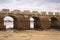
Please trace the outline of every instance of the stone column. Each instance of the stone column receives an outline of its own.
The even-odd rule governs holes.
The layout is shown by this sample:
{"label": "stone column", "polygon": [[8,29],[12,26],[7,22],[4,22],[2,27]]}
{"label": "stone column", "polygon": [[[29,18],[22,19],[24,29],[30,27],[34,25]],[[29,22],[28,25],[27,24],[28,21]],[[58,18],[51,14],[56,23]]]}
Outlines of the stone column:
{"label": "stone column", "polygon": [[18,20],[18,29],[22,29],[20,30],[24,29],[23,30],[31,28],[30,27],[29,19],[25,17],[20,17]]}
{"label": "stone column", "polygon": [[5,29],[6,29],[5,25],[4,24],[4,20],[1,16],[0,18],[0,30]]}

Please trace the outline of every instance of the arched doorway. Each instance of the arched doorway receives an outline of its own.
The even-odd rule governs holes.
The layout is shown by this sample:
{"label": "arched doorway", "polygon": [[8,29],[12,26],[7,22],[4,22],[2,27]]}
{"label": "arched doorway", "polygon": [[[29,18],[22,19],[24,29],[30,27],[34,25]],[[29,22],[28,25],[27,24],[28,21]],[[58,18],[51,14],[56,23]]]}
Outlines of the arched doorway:
{"label": "arched doorway", "polygon": [[57,18],[53,16],[54,17],[49,18],[51,19],[51,28],[56,29],[58,28],[57,21],[58,23],[58,19]]}
{"label": "arched doorway", "polygon": [[40,29],[41,25],[40,24],[40,19],[37,17],[31,17],[30,20],[30,28],[39,29]]}
{"label": "arched doorway", "polygon": [[4,24],[7,30],[8,29],[17,29],[17,19],[13,16],[8,16],[4,17]]}
{"label": "arched doorway", "polygon": [[30,28],[33,29],[34,27],[34,18],[31,17],[30,20]]}

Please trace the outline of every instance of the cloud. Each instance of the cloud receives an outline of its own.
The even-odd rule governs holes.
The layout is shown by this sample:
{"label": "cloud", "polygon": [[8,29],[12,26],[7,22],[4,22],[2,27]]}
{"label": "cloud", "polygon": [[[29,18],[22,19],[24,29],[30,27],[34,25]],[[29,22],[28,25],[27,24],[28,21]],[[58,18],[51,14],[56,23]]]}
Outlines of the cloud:
{"label": "cloud", "polygon": [[41,11],[42,10],[53,11],[60,11],[60,3],[47,3],[49,4],[44,4],[40,6]]}
{"label": "cloud", "polygon": [[13,1],[9,0],[0,0],[0,4],[7,4]]}
{"label": "cloud", "polygon": [[35,10],[39,11],[42,10],[47,10],[47,11],[51,10],[49,11],[54,10],[58,10],[56,11],[60,10],[60,0],[0,0],[0,6],[1,4],[0,9],[5,8],[12,9],[10,10],[14,9],[25,10]]}
{"label": "cloud", "polygon": [[60,0],[46,0],[46,2],[55,3],[60,3]]}

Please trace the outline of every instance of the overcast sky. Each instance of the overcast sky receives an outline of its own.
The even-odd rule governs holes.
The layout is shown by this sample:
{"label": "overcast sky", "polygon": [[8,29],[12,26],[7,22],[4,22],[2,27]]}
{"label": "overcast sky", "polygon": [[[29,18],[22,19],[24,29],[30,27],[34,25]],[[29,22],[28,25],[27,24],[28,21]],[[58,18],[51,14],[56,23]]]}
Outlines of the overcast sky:
{"label": "overcast sky", "polygon": [[0,9],[6,8],[5,9],[7,8],[13,10],[13,9],[24,10],[35,10],[39,11],[43,10],[48,11],[60,11],[60,0],[0,0]]}

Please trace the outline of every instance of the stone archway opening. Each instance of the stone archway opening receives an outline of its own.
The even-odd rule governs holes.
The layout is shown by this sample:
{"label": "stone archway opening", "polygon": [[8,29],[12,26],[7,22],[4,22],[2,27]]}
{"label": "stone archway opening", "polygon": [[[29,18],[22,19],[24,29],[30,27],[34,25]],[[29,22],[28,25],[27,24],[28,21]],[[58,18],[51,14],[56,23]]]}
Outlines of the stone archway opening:
{"label": "stone archway opening", "polygon": [[34,29],[34,18],[31,17],[30,20],[30,28],[33,29]]}
{"label": "stone archway opening", "polygon": [[8,16],[4,17],[4,24],[7,30],[8,29],[17,29],[17,19],[13,16]]}
{"label": "stone archway opening", "polygon": [[58,19],[57,18],[53,16],[54,17],[49,18],[51,19],[51,28],[56,29],[58,28],[57,21],[58,23]]}
{"label": "stone archway opening", "polygon": [[40,29],[41,27],[40,23],[40,19],[37,17],[31,17],[30,20],[30,28],[36,29]]}

